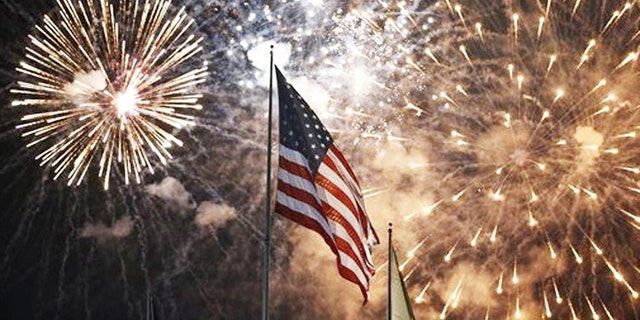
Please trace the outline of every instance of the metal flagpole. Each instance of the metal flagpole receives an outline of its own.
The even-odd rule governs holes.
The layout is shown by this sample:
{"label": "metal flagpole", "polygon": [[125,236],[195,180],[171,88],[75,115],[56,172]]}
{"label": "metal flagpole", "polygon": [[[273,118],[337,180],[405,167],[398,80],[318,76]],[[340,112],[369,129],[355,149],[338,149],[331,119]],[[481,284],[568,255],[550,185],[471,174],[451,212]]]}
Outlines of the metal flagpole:
{"label": "metal flagpole", "polygon": [[154,308],[153,303],[153,299],[149,294],[147,291],[147,312],[146,320],[155,320]]}
{"label": "metal flagpole", "polygon": [[268,320],[269,284],[270,256],[271,223],[271,151],[272,129],[273,89],[273,45],[270,46],[270,70],[269,93],[268,123],[267,146],[267,163],[266,180],[267,184],[266,188],[265,213],[265,224],[264,243],[263,262],[262,305],[262,320]]}
{"label": "metal flagpole", "polygon": [[[392,223],[389,223],[388,234],[388,265],[387,298],[387,320],[391,320],[392,316],[391,290],[392,280],[392,265],[391,267],[392,261]],[[395,261],[392,262],[395,263]]]}

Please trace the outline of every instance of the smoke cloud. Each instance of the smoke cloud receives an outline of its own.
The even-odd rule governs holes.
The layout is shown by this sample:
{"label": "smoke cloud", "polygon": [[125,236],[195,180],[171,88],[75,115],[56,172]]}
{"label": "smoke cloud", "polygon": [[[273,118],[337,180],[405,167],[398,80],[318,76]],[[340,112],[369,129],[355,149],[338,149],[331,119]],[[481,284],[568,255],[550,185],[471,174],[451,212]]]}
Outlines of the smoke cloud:
{"label": "smoke cloud", "polygon": [[229,206],[225,204],[218,204],[207,201],[203,201],[205,202],[201,202],[196,210],[195,222],[198,226],[205,227],[211,227],[215,229],[224,227],[227,223],[229,221],[235,218],[237,215],[235,208]]}
{"label": "smoke cloud", "polygon": [[94,238],[101,242],[111,239],[117,239],[124,238],[130,235],[133,229],[134,223],[133,219],[128,215],[117,220],[110,226],[108,226],[101,222],[93,224],[87,223],[78,231],[78,236],[82,238]]}
{"label": "smoke cloud", "polygon": [[160,198],[166,201],[173,203],[182,208],[195,208],[195,204],[191,201],[191,195],[185,188],[180,181],[172,177],[165,177],[160,183],[147,185],[144,190],[149,194]]}

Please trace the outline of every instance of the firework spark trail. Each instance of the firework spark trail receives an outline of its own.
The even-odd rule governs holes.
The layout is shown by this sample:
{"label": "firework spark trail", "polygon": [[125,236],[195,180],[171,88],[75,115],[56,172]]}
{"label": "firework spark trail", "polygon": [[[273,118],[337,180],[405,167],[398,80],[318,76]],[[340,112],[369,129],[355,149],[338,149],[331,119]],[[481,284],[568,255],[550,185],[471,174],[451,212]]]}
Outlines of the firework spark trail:
{"label": "firework spark trail", "polygon": [[194,91],[199,84],[203,83],[207,75],[207,64],[194,67],[202,50],[201,43],[203,39],[194,35],[195,23],[185,12],[184,8],[175,13],[169,1],[131,0],[116,5],[106,0],[73,2],[69,0],[58,0],[59,9],[44,17],[42,25],[36,26],[24,60],[17,69],[25,77],[12,92],[17,98],[12,104],[25,109],[21,124],[16,127],[30,140],[29,147],[45,147],[36,158],[41,164],[54,167],[54,180],[66,173],[69,185],[81,183],[93,162],[99,163],[99,175],[104,179],[104,189],[108,188],[114,163],[120,163],[127,185],[133,177],[140,184],[140,173],[145,167],[153,173],[152,155],[165,165],[171,156],[168,150],[173,145],[181,146],[182,142],[168,130],[193,125],[195,118],[191,111],[202,109],[198,102],[202,95]]}

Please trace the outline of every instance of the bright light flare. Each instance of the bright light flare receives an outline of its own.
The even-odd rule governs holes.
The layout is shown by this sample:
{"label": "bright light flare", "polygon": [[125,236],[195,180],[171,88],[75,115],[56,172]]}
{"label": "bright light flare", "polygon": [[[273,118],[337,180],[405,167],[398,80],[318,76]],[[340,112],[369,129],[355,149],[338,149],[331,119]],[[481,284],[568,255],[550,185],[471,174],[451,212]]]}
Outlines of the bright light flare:
{"label": "bright light flare", "polygon": [[130,88],[121,93],[118,93],[114,101],[114,105],[116,109],[118,117],[125,122],[127,116],[133,116],[136,114],[138,99],[138,93],[134,88]]}

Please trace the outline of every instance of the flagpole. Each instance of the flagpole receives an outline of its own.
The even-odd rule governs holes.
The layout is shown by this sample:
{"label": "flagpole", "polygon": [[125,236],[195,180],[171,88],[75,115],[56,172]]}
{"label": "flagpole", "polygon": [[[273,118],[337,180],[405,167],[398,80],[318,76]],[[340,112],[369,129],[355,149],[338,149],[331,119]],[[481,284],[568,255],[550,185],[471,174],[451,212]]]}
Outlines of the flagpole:
{"label": "flagpole", "polygon": [[389,223],[388,234],[388,264],[387,299],[387,320],[391,320],[392,316],[391,292],[392,276],[392,266],[391,268],[392,260],[392,223]]}
{"label": "flagpole", "polygon": [[273,45],[270,46],[270,63],[269,96],[268,119],[267,146],[266,194],[265,199],[265,224],[264,241],[263,264],[262,302],[262,320],[268,320],[269,316],[268,312],[269,292],[269,280],[270,258],[271,223],[271,152],[272,132],[273,86]]}
{"label": "flagpole", "polygon": [[154,320],[155,316],[153,314],[153,304],[148,292],[147,293],[147,305],[146,316],[146,320]]}

